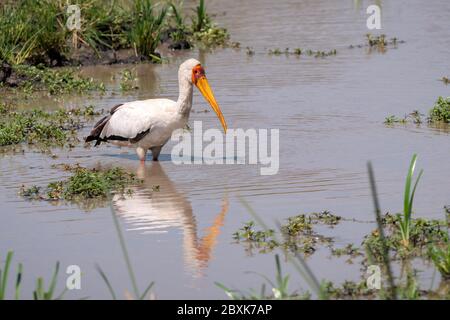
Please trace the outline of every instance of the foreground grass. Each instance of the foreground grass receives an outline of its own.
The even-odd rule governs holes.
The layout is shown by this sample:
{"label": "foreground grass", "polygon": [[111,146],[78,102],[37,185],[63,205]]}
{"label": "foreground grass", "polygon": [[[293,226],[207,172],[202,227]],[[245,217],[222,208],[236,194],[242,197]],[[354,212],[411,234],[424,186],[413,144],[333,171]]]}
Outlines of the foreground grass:
{"label": "foreground grass", "polygon": [[[59,270],[59,262],[57,262],[52,276],[47,289],[45,289],[45,282],[42,277],[38,277],[35,282],[36,283],[35,288],[33,292],[33,300],[46,300],[61,299],[66,291],[63,291],[59,296],[55,296],[55,292]],[[5,262],[3,267],[0,266],[0,300],[4,300],[8,298],[7,293],[8,285],[11,281],[9,276],[12,263],[13,256],[13,252],[9,251],[6,256]],[[14,287],[13,299],[18,300],[21,298],[21,290],[23,275],[23,266],[20,262],[17,266],[15,274],[13,278],[16,281],[13,283]]]}

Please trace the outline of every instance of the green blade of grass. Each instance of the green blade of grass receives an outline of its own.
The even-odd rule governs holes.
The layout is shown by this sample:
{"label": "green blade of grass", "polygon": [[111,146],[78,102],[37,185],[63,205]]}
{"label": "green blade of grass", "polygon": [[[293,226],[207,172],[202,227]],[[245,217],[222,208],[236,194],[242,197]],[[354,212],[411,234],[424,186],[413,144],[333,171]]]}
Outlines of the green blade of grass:
{"label": "green blade of grass", "polygon": [[108,289],[111,294],[113,300],[117,300],[116,295],[110,282],[106,275],[103,271],[99,265],[96,265],[96,268],[102,278],[107,286]]}
{"label": "green blade of grass", "polygon": [[123,253],[127,268],[132,285],[133,289],[136,299],[140,297],[140,296],[137,284],[136,279],[129,256],[128,252],[122,232],[120,227],[119,222],[114,210],[112,203],[112,201],[110,201],[110,208],[112,215],[114,223],[115,228],[118,235],[119,240],[121,248]]}
{"label": "green blade of grass", "polygon": [[404,198],[404,209],[405,219],[406,217],[407,219],[410,214],[411,210],[410,205],[410,196],[412,180],[416,163],[417,156],[415,153],[412,158],[406,179],[405,185]]}
{"label": "green blade of grass", "polygon": [[139,298],[139,300],[141,300],[145,299],[145,298],[147,295],[149,291],[150,291],[154,284],[154,282],[151,282],[147,287]]}
{"label": "green blade of grass", "polygon": [[8,251],[6,258],[6,259],[3,272],[2,273],[0,269],[0,300],[1,300],[5,299],[8,277],[9,270],[11,263],[13,255],[13,251]]}
{"label": "green blade of grass", "polygon": [[371,190],[375,212],[377,224],[382,246],[383,258],[383,262],[387,271],[389,287],[390,294],[388,298],[396,300],[397,298],[396,293],[396,289],[393,275],[391,265],[389,254],[389,249],[386,243],[386,239],[384,233],[381,216],[381,212],[376,185],[375,179],[371,162],[368,162],[367,167],[368,165],[368,170]]}
{"label": "green blade of grass", "polygon": [[59,270],[60,265],[59,260],[56,264],[55,270],[52,277],[48,291],[44,293],[44,299],[47,300],[51,300],[51,299],[53,296],[56,285],[57,277]]}

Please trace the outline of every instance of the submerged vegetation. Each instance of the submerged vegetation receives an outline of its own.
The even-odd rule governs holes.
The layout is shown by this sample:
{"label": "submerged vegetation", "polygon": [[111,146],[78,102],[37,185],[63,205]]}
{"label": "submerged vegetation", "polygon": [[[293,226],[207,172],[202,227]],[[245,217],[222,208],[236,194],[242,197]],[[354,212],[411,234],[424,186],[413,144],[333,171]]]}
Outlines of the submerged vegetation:
{"label": "submerged vegetation", "polygon": [[0,146],[7,146],[25,143],[29,145],[44,148],[44,149],[57,146],[61,147],[69,144],[69,146],[78,141],[77,134],[77,130],[83,126],[85,121],[92,118],[99,113],[94,111],[92,106],[82,108],[68,109],[63,109],[53,112],[47,112],[39,109],[25,110],[19,110],[11,105],[0,102]]}

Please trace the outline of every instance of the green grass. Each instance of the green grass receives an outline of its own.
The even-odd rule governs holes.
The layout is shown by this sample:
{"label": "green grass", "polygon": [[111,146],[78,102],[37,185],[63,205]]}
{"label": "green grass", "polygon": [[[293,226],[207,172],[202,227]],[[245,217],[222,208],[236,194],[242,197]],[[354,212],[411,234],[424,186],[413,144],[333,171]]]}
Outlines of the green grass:
{"label": "green grass", "polygon": [[201,32],[211,27],[211,21],[206,11],[205,1],[204,0],[200,0],[198,5],[195,9],[195,15],[192,19],[192,30],[195,32]]}
{"label": "green grass", "polygon": [[12,64],[21,64],[30,59],[41,60],[45,59],[52,60],[60,60],[65,51],[65,43],[66,29],[62,26],[65,20],[60,7],[58,1],[42,0],[21,0],[12,5],[7,4],[0,7],[0,28],[2,32],[0,36],[0,60],[5,60]]}
{"label": "green grass", "polygon": [[434,264],[437,269],[441,274],[444,279],[450,279],[450,242],[442,247],[440,247],[436,245],[431,245],[429,249],[429,255]]}
{"label": "green grass", "polygon": [[127,186],[140,183],[141,181],[131,174],[118,167],[105,170],[101,170],[84,168],[79,166],[66,168],[73,174],[66,180],[55,181],[48,184],[45,189],[35,186],[28,187],[22,186],[20,193],[22,197],[34,200],[54,200],[77,201],[89,199],[100,198],[106,199],[111,192],[115,192],[124,194],[127,190]]}
{"label": "green grass", "polygon": [[59,110],[55,112],[47,112],[36,109],[19,111],[14,107],[8,104],[0,103],[0,146],[9,146],[24,143],[38,147],[49,148],[49,147],[62,146],[77,142],[77,130],[83,126],[83,122],[87,120],[96,114],[91,107],[68,110]]}
{"label": "green grass", "polygon": [[136,0],[134,11],[134,21],[131,28],[130,36],[133,46],[138,54],[147,58],[154,59],[156,49],[160,42],[161,33],[164,26],[167,8],[163,6],[157,13],[156,5],[150,0]]}
{"label": "green grass", "polygon": [[70,68],[52,69],[44,67],[43,65],[36,66],[22,65],[17,65],[12,67],[19,77],[24,78],[24,80],[18,84],[20,89],[27,93],[32,93],[38,91],[45,91],[52,95],[56,95],[68,93],[83,93],[96,90],[104,91],[105,87],[103,83],[98,83],[92,78],[86,78],[79,75],[74,68]]}
{"label": "green grass", "polygon": [[[44,300],[61,299],[65,293],[65,289],[59,296],[55,297],[55,293],[57,281],[59,270],[59,261],[56,264],[55,270],[51,279],[48,289],[45,289],[44,280],[42,277],[36,278],[36,284],[35,289],[33,292],[33,300]],[[0,300],[4,300],[8,298],[7,295],[8,284],[10,281],[10,270],[12,262],[13,256],[13,251],[8,251],[5,261],[3,269],[0,268]],[[14,292],[13,297],[16,301],[20,299],[22,279],[23,279],[23,265],[19,262],[15,275]]]}
{"label": "green grass", "polygon": [[[174,21],[176,31],[169,34],[173,41],[195,41],[205,46],[225,45],[229,38],[228,34],[225,29],[215,26],[206,11],[205,1],[201,0],[194,13],[191,26],[186,25],[180,8],[171,3],[159,3],[149,0],[136,0],[135,2],[79,0],[75,3],[80,7],[82,20],[80,29],[70,30],[65,25],[71,14],[66,12],[67,4],[64,0],[19,0],[10,4],[3,4],[0,9],[0,60],[4,60],[13,65],[28,63],[34,65],[42,63],[48,66],[58,66],[71,61],[76,61],[76,55],[80,48],[89,48],[100,57],[100,52],[105,50],[134,49],[137,55],[143,58],[158,62],[160,57],[156,50],[161,41],[161,34],[166,30],[173,28],[172,21]],[[171,15],[167,15],[169,8]]]}
{"label": "green grass", "polygon": [[423,170],[420,171],[414,183],[413,178],[417,159],[417,155],[414,154],[411,161],[407,175],[405,184],[404,195],[403,212],[399,225],[401,233],[402,239],[402,244],[406,247],[408,247],[410,242],[411,220],[413,207],[413,203],[416,189],[421,177],[423,173]]}

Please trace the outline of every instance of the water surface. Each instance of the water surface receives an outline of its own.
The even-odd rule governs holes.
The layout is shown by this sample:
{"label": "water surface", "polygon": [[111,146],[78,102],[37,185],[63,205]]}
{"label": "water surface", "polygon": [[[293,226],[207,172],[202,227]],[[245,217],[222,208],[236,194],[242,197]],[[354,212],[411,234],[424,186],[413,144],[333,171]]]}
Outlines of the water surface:
{"label": "water surface", "polygon": [[[58,259],[64,268],[72,264],[79,265],[83,272],[82,290],[68,293],[67,298],[93,297],[109,298],[107,290],[94,268],[96,262],[105,270],[120,296],[131,287],[109,207],[105,204],[99,207],[24,201],[17,194],[20,185],[44,185],[67,174],[50,166],[59,163],[79,163],[84,166],[120,166],[144,179],[143,185],[134,187],[134,197],[114,197],[112,205],[120,218],[132,261],[142,290],[149,281],[156,280],[155,291],[158,298],[227,298],[214,284],[215,280],[242,289],[260,286],[262,278],[244,273],[251,270],[273,277],[275,268],[272,255],[249,255],[242,246],[233,243],[232,233],[252,218],[239,201],[238,195],[247,200],[264,220],[270,223],[300,213],[329,210],[348,219],[373,220],[373,214],[365,162],[373,160],[383,210],[393,212],[401,210],[403,182],[412,153],[419,153],[418,167],[426,169],[416,197],[416,215],[431,218],[443,218],[443,205],[449,204],[450,152],[448,130],[416,125],[384,126],[384,117],[393,114],[401,116],[417,109],[425,114],[439,96],[450,96],[450,88],[437,80],[450,73],[450,19],[450,2],[441,0],[425,3],[421,1],[382,1],[382,33],[407,41],[383,53],[371,51],[366,47],[349,49],[349,45],[364,44],[367,31],[365,10],[371,1],[281,0],[213,1],[209,2],[209,11],[218,13],[215,19],[229,30],[233,40],[241,43],[242,50],[221,49],[210,52],[196,50],[169,54],[170,64],[156,65],[87,67],[82,72],[105,82],[108,88],[106,96],[67,97],[57,100],[37,99],[25,104],[50,109],[91,104],[101,109],[126,101],[156,97],[177,98],[177,73],[178,64],[188,57],[197,58],[205,65],[208,77],[230,127],[239,128],[278,128],[280,132],[280,170],[276,176],[260,176],[258,166],[238,165],[204,165],[176,166],[170,160],[171,144],[164,148],[160,163],[140,166],[133,151],[105,145],[95,149],[78,146],[72,150],[55,150],[56,159],[30,150],[21,155],[3,155],[0,159],[0,254],[11,248],[25,267],[24,293],[31,292],[34,278],[40,275],[50,278],[51,268]],[[330,259],[329,249],[321,249],[307,260],[318,277],[338,281],[360,279],[359,265],[346,265],[343,259]],[[345,222],[336,228],[323,232],[334,237],[337,244],[360,243],[364,235],[375,227],[370,223]],[[324,58],[267,55],[270,49],[287,47],[320,50],[337,49],[338,55]],[[122,93],[119,88],[120,72],[129,67],[138,77],[139,90]],[[220,128],[214,113],[194,112],[190,120],[202,120],[204,128]],[[209,108],[197,91],[194,97],[194,111],[201,111]],[[255,56],[246,56],[246,46],[254,48]],[[294,277],[292,286],[302,286],[302,279]],[[80,138],[87,135],[89,127],[80,131]],[[426,272],[423,281],[430,280],[431,272]],[[153,192],[156,185],[160,185],[160,192]]]}

